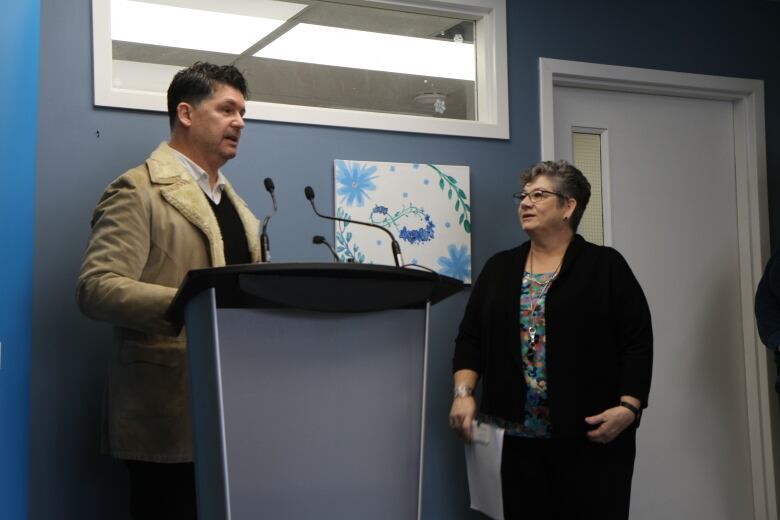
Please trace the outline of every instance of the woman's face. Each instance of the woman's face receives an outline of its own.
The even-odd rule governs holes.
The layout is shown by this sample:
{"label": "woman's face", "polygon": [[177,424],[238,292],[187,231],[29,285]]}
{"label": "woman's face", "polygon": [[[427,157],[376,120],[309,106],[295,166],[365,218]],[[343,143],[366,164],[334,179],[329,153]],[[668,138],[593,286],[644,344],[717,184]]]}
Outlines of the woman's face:
{"label": "woman's face", "polygon": [[543,190],[543,199],[533,203],[531,195],[524,197],[518,207],[518,214],[522,228],[529,235],[539,233],[557,233],[571,229],[567,218],[570,218],[576,204],[575,199],[564,199],[556,194],[557,190],[551,179],[543,175],[535,178],[523,187],[523,192],[531,194],[539,190]]}

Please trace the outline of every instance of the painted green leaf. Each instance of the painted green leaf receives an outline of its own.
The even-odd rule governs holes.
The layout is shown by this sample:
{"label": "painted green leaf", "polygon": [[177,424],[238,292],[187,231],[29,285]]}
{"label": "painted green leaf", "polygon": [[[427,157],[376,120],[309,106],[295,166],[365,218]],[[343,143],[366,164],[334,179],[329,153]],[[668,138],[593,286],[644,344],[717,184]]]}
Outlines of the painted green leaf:
{"label": "painted green leaf", "polygon": [[465,218],[465,214],[461,214],[459,220],[459,224],[463,224],[463,222]]}
{"label": "painted green leaf", "polygon": [[349,241],[352,239],[352,233],[350,232],[349,231],[346,235],[346,240]]}
{"label": "painted green leaf", "polygon": [[452,190],[451,188],[448,192],[448,199],[451,199],[452,197]]}
{"label": "painted green leaf", "polygon": [[471,224],[469,220],[465,220],[463,223],[464,229],[465,229],[467,233],[471,233]]}
{"label": "painted green leaf", "polygon": [[459,211],[460,207],[460,200],[459,200],[457,201],[456,202],[455,207],[455,211]]}
{"label": "painted green leaf", "polygon": [[463,206],[466,211],[470,211],[470,205],[464,202],[463,205]]}
{"label": "painted green leaf", "polygon": [[458,190],[459,197],[465,199],[466,197],[466,196],[465,192],[461,189]]}
{"label": "painted green leaf", "polygon": [[451,176],[447,176],[448,179],[451,183],[456,184],[457,184],[457,179]]}
{"label": "painted green leaf", "polygon": [[445,184],[445,182],[443,178],[441,178],[439,182],[439,186],[443,191]]}

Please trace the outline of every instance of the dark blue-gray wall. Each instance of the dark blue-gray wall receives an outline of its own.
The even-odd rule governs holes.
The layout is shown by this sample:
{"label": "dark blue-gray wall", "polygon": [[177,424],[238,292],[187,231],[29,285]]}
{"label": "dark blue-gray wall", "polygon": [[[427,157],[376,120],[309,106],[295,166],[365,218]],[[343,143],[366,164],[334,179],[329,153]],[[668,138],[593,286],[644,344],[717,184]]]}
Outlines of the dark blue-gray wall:
{"label": "dark blue-gray wall", "polygon": [[0,310],[0,340],[2,347],[0,370],[0,518],[27,518],[27,466],[33,264],[36,137],[38,98],[39,37],[39,19],[40,5],[38,0],[9,0],[3,4],[0,22],[0,60],[3,64],[3,71],[0,75],[0,98],[4,99],[0,125],[0,184],[5,195],[0,208]]}
{"label": "dark blue-gray wall", "polygon": [[[780,4],[762,0],[660,0],[653,2],[550,0],[543,2],[508,2],[511,141],[442,137],[249,121],[238,156],[225,171],[256,213],[264,214],[270,206],[259,179],[269,175],[275,180],[281,210],[272,223],[272,242],[275,261],[328,261],[326,252],[309,244],[312,234],[329,235],[331,227],[312,217],[301,190],[308,183],[319,193],[322,209],[329,210],[333,158],[341,158],[470,165],[473,206],[473,260],[476,273],[493,252],[512,246],[522,239],[511,198],[518,171],[539,158],[538,57],[545,57],[688,72],[765,79],[770,202],[776,198],[780,185],[778,149],[774,144],[780,130],[778,75]],[[167,137],[165,115],[92,107],[90,0],[42,0],[41,79],[36,210],[34,307],[30,439],[30,518],[122,518],[116,513],[125,497],[125,480],[121,467],[99,455],[99,416],[105,373],[111,348],[109,326],[84,319],[75,308],[73,293],[82,252],[88,236],[90,212],[106,184],[125,169],[141,162],[156,144]],[[432,320],[424,494],[424,519],[462,519],[479,517],[468,512],[462,448],[445,425],[451,397],[450,364],[452,341],[467,295],[463,294],[435,307]],[[780,205],[770,205],[772,221],[777,221]]]}

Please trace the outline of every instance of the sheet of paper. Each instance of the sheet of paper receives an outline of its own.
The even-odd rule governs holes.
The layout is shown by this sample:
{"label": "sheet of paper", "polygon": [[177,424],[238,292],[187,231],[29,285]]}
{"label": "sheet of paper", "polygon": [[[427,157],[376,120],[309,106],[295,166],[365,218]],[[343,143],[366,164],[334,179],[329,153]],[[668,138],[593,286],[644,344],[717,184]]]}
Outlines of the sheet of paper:
{"label": "sheet of paper", "polygon": [[474,422],[474,437],[471,443],[465,445],[465,453],[470,494],[471,508],[477,510],[494,519],[499,520],[504,520],[501,478],[501,463],[504,429],[488,424]]}

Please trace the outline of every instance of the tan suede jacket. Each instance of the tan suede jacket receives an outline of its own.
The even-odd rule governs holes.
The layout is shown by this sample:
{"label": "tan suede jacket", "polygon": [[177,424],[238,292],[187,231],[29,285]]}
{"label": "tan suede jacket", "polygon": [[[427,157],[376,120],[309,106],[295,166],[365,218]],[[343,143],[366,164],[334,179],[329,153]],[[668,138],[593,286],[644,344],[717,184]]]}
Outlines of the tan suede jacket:
{"label": "tan suede jacket", "polygon": [[[216,218],[203,192],[183,167],[175,153],[166,143],[162,143],[143,164],[126,172],[109,185],[96,207],[92,220],[92,232],[81,268],[77,293],[78,306],[88,317],[113,323],[115,350],[106,393],[103,427],[103,449],[116,458],[164,462],[192,461],[191,415],[185,351],[185,333],[163,317],[188,270],[225,265],[223,242]],[[252,261],[260,261],[259,222],[228,182],[223,193],[232,201],[244,225]]]}

